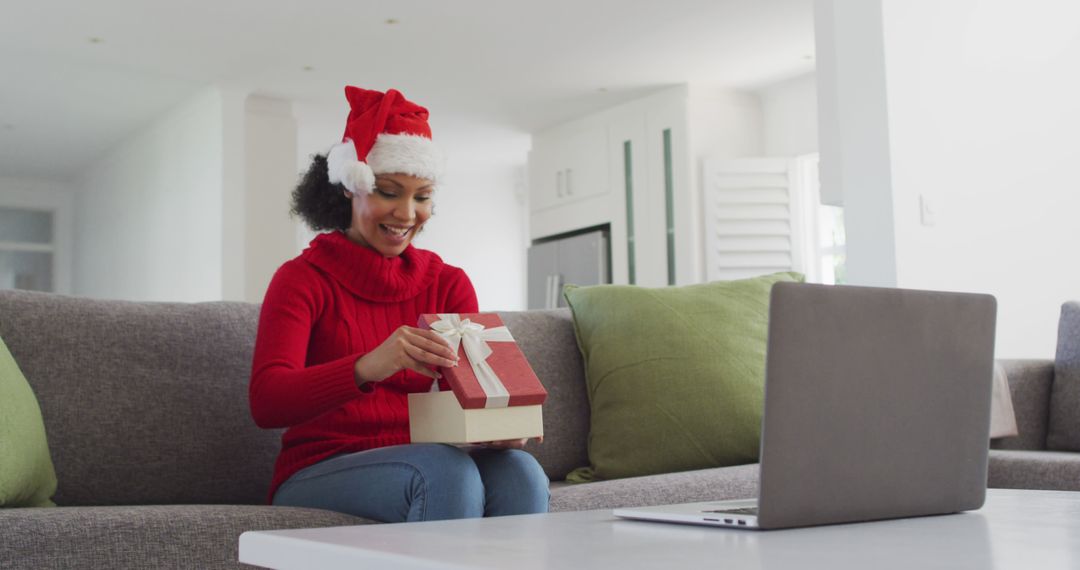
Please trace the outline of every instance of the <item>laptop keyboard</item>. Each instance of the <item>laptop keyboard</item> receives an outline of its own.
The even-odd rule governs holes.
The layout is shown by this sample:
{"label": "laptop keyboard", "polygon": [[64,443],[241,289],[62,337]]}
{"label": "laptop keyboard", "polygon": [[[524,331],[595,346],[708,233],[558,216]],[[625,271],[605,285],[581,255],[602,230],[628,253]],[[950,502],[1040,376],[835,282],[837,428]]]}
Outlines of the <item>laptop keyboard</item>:
{"label": "laptop keyboard", "polygon": [[753,515],[758,515],[758,507],[745,507],[743,508],[737,508],[718,510],[706,510],[701,512],[708,513],[732,514]]}

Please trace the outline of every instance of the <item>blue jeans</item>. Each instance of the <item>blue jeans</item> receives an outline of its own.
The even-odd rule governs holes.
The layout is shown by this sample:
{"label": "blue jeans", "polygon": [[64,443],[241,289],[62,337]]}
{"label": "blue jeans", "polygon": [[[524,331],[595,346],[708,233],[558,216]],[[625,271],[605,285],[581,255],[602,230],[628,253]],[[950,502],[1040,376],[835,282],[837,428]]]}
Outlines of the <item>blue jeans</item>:
{"label": "blue jeans", "polygon": [[444,444],[408,444],[381,448],[336,456],[297,472],[278,488],[273,499],[273,505],[319,508],[336,511],[383,522],[438,520],[547,512],[549,497],[548,480],[536,459],[524,451],[481,448],[466,450]]}

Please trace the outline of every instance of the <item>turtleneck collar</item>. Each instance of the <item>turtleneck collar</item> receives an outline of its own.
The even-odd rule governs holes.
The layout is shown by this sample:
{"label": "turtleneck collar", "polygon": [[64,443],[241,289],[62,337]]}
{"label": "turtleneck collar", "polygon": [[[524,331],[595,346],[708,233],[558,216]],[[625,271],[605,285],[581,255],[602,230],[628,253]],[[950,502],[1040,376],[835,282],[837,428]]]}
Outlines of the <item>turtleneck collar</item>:
{"label": "turtleneck collar", "polygon": [[371,248],[354,243],[339,230],[318,235],[302,253],[302,257],[332,277],[357,296],[373,302],[397,302],[413,298],[430,285],[441,271],[444,265],[440,257],[432,252],[415,248],[410,243],[399,256],[388,258]]}

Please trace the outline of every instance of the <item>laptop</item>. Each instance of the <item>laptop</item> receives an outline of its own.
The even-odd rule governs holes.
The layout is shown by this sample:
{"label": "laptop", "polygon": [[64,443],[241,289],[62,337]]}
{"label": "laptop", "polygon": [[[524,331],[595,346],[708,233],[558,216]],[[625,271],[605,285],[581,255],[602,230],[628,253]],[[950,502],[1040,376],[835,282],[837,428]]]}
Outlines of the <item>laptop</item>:
{"label": "laptop", "polygon": [[987,474],[996,302],[991,295],[881,288],[790,283],[777,283],[771,290],[761,442],[759,495],[757,499],[618,509],[613,514],[623,518],[751,529],[773,529],[942,514],[979,509],[984,502]]}

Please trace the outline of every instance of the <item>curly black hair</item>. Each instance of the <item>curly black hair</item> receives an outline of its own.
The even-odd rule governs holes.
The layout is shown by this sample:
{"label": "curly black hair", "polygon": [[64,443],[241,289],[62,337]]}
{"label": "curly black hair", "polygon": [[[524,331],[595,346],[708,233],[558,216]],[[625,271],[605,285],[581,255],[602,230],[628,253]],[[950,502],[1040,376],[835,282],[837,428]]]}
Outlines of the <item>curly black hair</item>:
{"label": "curly black hair", "polygon": [[327,159],[325,155],[316,154],[312,158],[311,165],[292,193],[292,201],[291,214],[298,216],[314,231],[337,230],[347,230],[351,224],[352,208],[351,200],[345,195],[346,190],[343,185],[331,183],[328,178]]}

